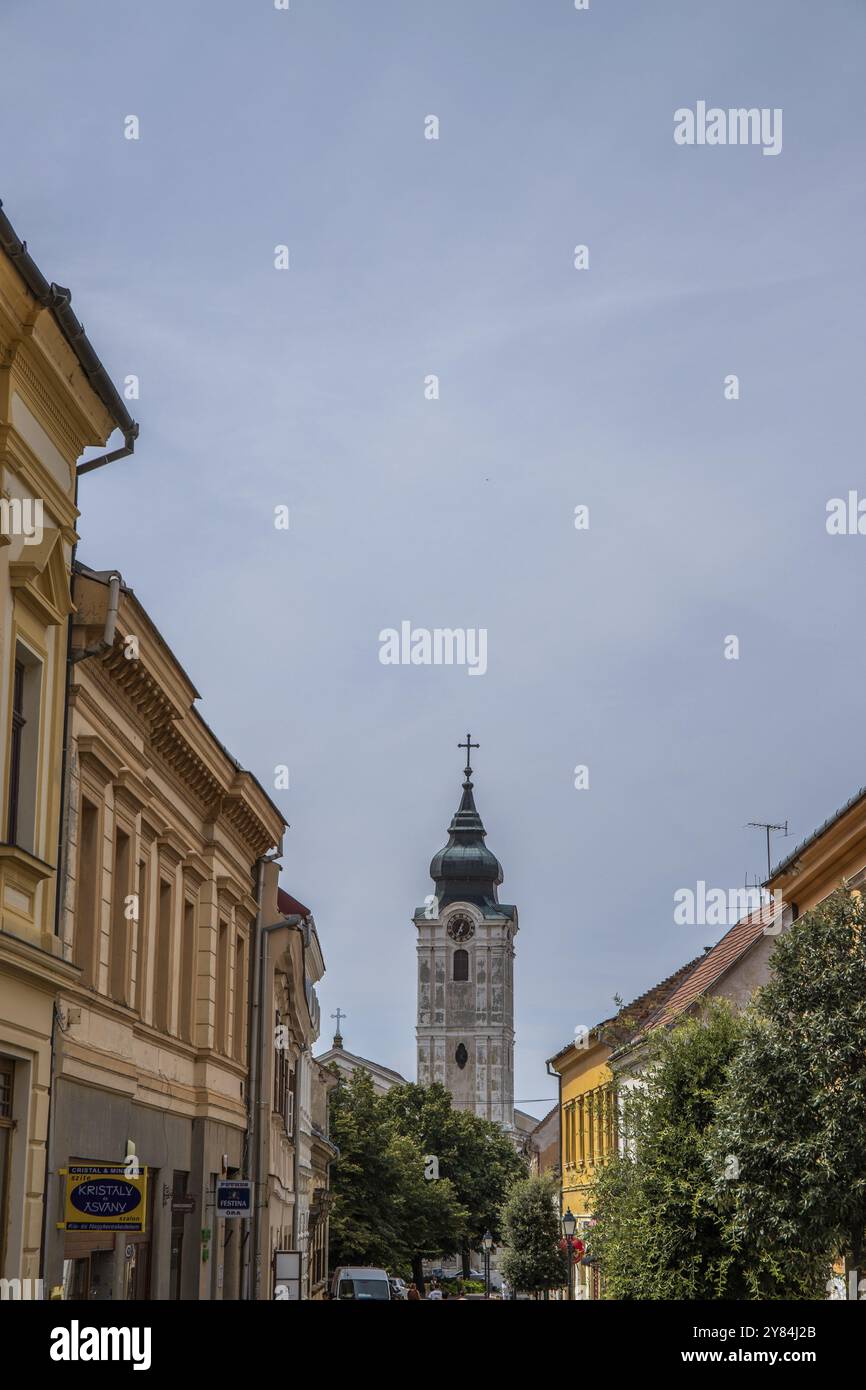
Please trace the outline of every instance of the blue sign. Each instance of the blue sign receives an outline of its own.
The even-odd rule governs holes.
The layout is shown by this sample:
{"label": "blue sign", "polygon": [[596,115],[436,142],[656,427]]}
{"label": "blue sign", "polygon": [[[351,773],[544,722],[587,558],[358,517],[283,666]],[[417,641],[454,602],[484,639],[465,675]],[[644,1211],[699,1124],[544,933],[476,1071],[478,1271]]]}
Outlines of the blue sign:
{"label": "blue sign", "polygon": [[141,1193],[131,1182],[121,1180],[88,1182],[80,1183],[71,1190],[69,1200],[76,1209],[87,1216],[116,1217],[127,1215],[136,1209],[141,1201]]}
{"label": "blue sign", "polygon": [[99,1228],[111,1231],[125,1230],[144,1232],[147,1191],[147,1168],[139,1165],[134,1156],[122,1164],[78,1164],[59,1170],[66,1180],[65,1221],[59,1225],[67,1230],[84,1231]]}
{"label": "blue sign", "polygon": [[237,1217],[250,1217],[252,1213],[252,1183],[247,1180],[218,1180],[216,1187],[216,1215],[228,1218]]}

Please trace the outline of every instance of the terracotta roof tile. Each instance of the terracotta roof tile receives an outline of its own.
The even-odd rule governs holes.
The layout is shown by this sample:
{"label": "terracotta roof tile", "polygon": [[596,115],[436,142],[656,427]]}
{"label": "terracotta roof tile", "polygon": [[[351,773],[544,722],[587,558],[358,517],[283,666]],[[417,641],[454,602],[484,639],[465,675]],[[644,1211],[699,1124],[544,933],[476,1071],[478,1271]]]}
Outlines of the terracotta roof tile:
{"label": "terracotta roof tile", "polygon": [[711,988],[751,947],[764,933],[765,927],[772,921],[773,905],[769,904],[757,909],[734,925],[694,966],[677,987],[669,995],[657,1012],[648,1018],[642,1031],[665,1026],[685,1011]]}

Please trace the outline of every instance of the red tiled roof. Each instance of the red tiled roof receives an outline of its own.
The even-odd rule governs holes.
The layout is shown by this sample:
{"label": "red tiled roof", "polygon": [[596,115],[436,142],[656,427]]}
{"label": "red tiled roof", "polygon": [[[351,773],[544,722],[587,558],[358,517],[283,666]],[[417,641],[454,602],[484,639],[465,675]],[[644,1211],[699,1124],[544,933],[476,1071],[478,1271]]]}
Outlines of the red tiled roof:
{"label": "red tiled roof", "polygon": [[277,894],[277,901],[278,909],[284,916],[297,915],[303,918],[311,916],[311,910],[283,889],[278,887]]}
{"label": "red tiled roof", "polygon": [[713,986],[752,946],[763,935],[765,927],[772,919],[773,905],[757,909],[737,923],[698,961],[678,986],[666,999],[656,1013],[646,1021],[643,1031],[667,1025],[684,1012]]}

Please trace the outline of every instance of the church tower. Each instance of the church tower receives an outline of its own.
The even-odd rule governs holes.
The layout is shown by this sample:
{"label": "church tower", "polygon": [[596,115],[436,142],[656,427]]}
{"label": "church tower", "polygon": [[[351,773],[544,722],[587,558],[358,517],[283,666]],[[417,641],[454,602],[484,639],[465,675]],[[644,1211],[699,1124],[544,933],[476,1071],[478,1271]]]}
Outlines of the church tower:
{"label": "church tower", "polygon": [[452,1094],[455,1107],[497,1122],[510,1132],[514,1127],[513,941],[518,929],[517,907],[499,903],[497,890],[504,877],[498,860],[485,844],[486,832],[474,802],[470,752],[479,746],[467,735],[465,777],[460,804],[450,824],[448,844],[435,855],[429,867],[435,890],[416,911],[418,974],[417,1021],[418,1083],[442,1082]]}

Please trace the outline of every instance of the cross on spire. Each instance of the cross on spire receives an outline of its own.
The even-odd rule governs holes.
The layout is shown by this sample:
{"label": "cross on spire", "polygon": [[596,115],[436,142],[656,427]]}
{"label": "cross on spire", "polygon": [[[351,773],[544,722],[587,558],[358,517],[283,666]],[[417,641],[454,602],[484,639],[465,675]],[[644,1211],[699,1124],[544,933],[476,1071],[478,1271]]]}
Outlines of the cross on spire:
{"label": "cross on spire", "polygon": [[348,1016],[338,1007],[336,1011],[330,1015],[336,1020],[336,1030],[334,1038],[334,1046],[342,1046],[342,1040],[340,1024],[342,1019]]}
{"label": "cross on spire", "polygon": [[479,743],[473,743],[471,739],[471,734],[467,733],[466,742],[457,744],[459,749],[466,748],[467,756],[467,764],[464,771],[467,778],[471,776],[472,770],[470,765],[471,755],[471,749],[480,747]]}

